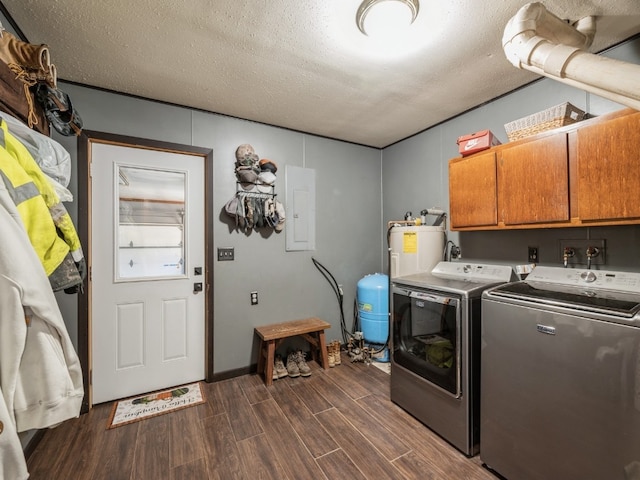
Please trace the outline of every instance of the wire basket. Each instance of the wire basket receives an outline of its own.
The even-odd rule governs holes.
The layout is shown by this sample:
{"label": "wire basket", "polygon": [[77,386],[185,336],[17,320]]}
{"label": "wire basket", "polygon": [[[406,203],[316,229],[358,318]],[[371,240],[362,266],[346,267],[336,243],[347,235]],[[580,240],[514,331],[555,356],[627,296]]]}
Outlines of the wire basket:
{"label": "wire basket", "polygon": [[510,142],[524,138],[549,130],[581,121],[585,118],[586,113],[567,102],[542,111],[505,124],[505,130]]}

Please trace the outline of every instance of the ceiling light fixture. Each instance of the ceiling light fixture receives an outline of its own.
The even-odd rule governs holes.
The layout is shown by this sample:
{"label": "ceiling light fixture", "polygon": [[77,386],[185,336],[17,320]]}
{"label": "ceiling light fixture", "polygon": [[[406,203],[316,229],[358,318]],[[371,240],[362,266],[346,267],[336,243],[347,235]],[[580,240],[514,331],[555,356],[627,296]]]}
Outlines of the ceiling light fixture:
{"label": "ceiling light fixture", "polygon": [[356,22],[359,29],[362,33],[369,36],[374,35],[382,30],[395,32],[404,28],[412,24],[415,20],[419,11],[419,0],[364,0],[361,4],[356,14]]}

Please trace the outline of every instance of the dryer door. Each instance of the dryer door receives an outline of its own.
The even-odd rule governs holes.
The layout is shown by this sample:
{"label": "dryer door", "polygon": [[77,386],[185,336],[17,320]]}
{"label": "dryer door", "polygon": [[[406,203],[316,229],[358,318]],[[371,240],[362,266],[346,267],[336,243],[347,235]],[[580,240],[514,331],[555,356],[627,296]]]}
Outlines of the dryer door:
{"label": "dryer door", "polygon": [[461,395],[460,375],[461,349],[460,333],[461,324],[460,299],[434,292],[395,288],[393,294],[393,314],[392,318],[393,328],[393,361],[427,380],[436,386],[457,398]]}

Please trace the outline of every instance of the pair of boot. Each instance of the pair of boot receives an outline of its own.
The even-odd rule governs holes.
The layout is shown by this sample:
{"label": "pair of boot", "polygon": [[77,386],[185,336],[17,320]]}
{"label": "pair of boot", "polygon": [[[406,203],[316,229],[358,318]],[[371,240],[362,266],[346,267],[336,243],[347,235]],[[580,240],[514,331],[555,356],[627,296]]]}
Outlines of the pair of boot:
{"label": "pair of boot", "polygon": [[275,357],[272,378],[274,380],[288,376],[288,372],[285,366],[281,355],[277,354]]}
{"label": "pair of boot", "polygon": [[39,45],[31,44],[22,41],[0,26],[0,61],[4,62],[18,81],[22,83],[26,104],[28,109],[26,123],[32,128],[40,123],[39,114],[34,103],[34,98],[30,88],[41,83],[46,84],[52,88],[57,88],[57,73],[55,65],[51,64],[48,45],[43,44]]}
{"label": "pair of boot", "polygon": [[277,354],[274,361],[273,377],[272,375],[273,380],[274,380],[288,376],[294,378],[302,376],[303,377],[307,377],[311,375],[311,370],[306,362],[305,353],[300,350],[294,352],[290,352],[287,357],[286,366],[281,356]]}
{"label": "pair of boot", "polygon": [[341,345],[338,339],[330,342],[327,346],[329,367],[333,367],[341,364]]}
{"label": "pair of boot", "polygon": [[54,88],[57,86],[57,71],[55,65],[51,64],[50,54],[48,45],[44,44],[37,45],[24,42],[9,32],[4,30],[0,32],[0,60],[7,64],[21,80],[31,86],[39,82],[45,82]]}

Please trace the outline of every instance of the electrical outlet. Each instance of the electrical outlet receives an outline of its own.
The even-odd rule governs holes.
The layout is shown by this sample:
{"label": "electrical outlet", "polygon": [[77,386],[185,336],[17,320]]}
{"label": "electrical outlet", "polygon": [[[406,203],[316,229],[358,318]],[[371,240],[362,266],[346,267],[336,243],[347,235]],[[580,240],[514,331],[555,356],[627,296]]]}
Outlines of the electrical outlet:
{"label": "electrical outlet", "polygon": [[251,305],[257,305],[258,303],[258,292],[256,291],[252,291],[254,292],[250,292],[250,297]]}
{"label": "electrical outlet", "polygon": [[538,247],[529,246],[528,249],[528,263],[532,263],[536,264],[539,263]]}
{"label": "electrical outlet", "polygon": [[234,247],[221,247],[217,249],[218,255],[218,261],[233,261],[234,259]]}

